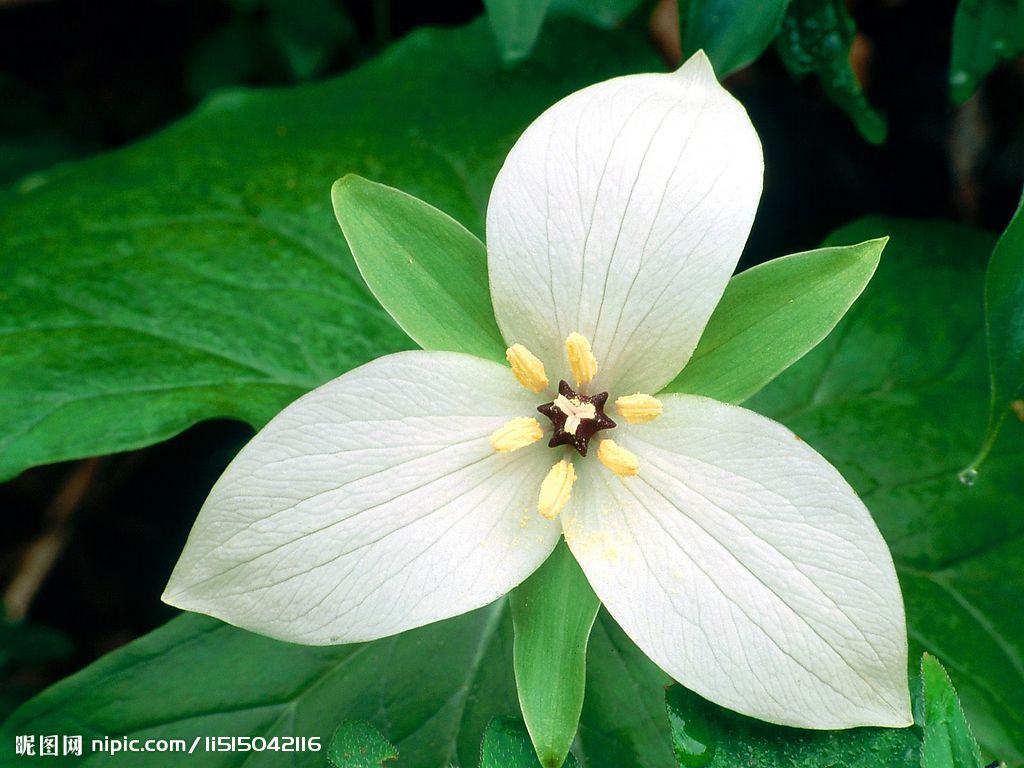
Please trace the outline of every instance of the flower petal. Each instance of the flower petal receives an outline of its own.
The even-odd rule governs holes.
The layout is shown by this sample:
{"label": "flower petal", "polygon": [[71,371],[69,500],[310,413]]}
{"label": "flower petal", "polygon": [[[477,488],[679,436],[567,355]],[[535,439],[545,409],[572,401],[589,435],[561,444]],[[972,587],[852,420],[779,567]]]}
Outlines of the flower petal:
{"label": "flower petal", "polygon": [[560,528],[536,514],[537,492],[551,461],[547,451],[529,448],[511,453],[495,453],[488,437],[506,421],[531,412],[534,398],[522,390],[506,367],[458,353],[412,351],[381,358],[316,389],[281,412],[238,455],[215,486],[201,512],[164,595],[164,601],[276,638],[310,644],[346,643],[382,637],[474,609],[493,601],[521,582],[540,565],[558,542]]}
{"label": "flower petal", "polygon": [[736,264],[750,229],[761,191],[763,163],[759,141],[743,107],[719,85],[705,56],[698,52],[675,73],[625,76],[588,87],[554,104],[526,130],[508,156],[492,190],[487,215],[488,258],[492,298],[498,323],[508,343],[523,343],[549,365],[565,369],[563,343],[570,333],[579,332],[589,339],[600,365],[597,387],[620,392],[658,391],[685,365]]}
{"label": "flower petal", "polygon": [[665,671],[706,698],[747,715],[787,725],[823,729],[868,725],[901,726],[910,725],[906,630],[900,590],[890,554],[868,511],[835,469],[782,425],[743,409],[692,395],[665,395],[664,414],[657,422],[624,428],[617,439],[639,457],[639,475],[622,479],[591,465],[582,473],[574,503],[563,513],[566,539],[599,597],[627,633]]}

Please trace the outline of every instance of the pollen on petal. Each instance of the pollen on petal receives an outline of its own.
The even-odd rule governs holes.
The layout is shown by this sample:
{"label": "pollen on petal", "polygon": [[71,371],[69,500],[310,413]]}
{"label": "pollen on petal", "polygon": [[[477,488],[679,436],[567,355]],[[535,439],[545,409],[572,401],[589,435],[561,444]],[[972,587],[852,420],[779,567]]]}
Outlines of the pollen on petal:
{"label": "pollen on petal", "polygon": [[513,345],[506,350],[506,358],[511,366],[514,374],[521,385],[532,392],[539,393],[548,387],[549,381],[547,377],[544,365],[538,358],[523,345],[518,343]]}
{"label": "pollen on petal", "polygon": [[542,428],[537,419],[530,417],[519,417],[511,420],[493,433],[490,438],[493,449],[498,452],[509,452],[517,450],[539,440],[543,434]]}
{"label": "pollen on petal", "polygon": [[567,337],[565,344],[568,360],[577,387],[590,383],[596,374],[598,367],[597,361],[592,352],[589,341],[581,334],[574,332]]}
{"label": "pollen on petal", "polygon": [[637,424],[650,422],[662,414],[663,406],[660,400],[648,394],[636,393],[636,394],[618,397],[615,403],[616,412],[620,415],[629,423]]}
{"label": "pollen on petal", "polygon": [[619,476],[633,476],[639,473],[639,461],[636,455],[609,439],[603,439],[598,446],[597,457],[602,464]]}
{"label": "pollen on petal", "polygon": [[541,485],[538,503],[538,512],[547,519],[555,519],[569,500],[572,487],[576,479],[576,474],[572,463],[566,460],[560,460],[551,469],[546,476]]}

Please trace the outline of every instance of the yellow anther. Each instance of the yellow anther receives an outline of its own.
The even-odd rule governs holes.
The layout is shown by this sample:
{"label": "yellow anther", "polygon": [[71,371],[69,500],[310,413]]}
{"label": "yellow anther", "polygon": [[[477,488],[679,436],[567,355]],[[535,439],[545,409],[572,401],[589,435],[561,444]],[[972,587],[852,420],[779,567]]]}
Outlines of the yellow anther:
{"label": "yellow anther", "polygon": [[531,444],[541,438],[543,433],[540,424],[534,417],[519,417],[511,420],[493,433],[490,438],[491,446],[498,452],[510,452]]}
{"label": "yellow anther", "polygon": [[547,388],[549,383],[543,363],[523,345],[518,343],[513,345],[506,350],[506,358],[510,364],[514,374],[521,385],[528,390],[538,393]]}
{"label": "yellow anther", "polygon": [[619,476],[632,476],[637,474],[639,470],[639,460],[634,454],[618,445],[612,439],[604,439],[599,443],[597,456],[601,463]]}
{"label": "yellow anther", "polygon": [[652,421],[662,414],[663,410],[662,403],[653,396],[641,393],[619,397],[615,403],[616,412],[629,423],[644,423]]}
{"label": "yellow anther", "polygon": [[565,344],[569,363],[577,387],[590,383],[596,374],[598,367],[597,361],[592,352],[589,341],[581,334],[574,332],[567,337]]}
{"label": "yellow anther", "polygon": [[560,460],[551,469],[546,476],[541,485],[538,503],[538,512],[547,519],[552,519],[556,518],[570,498],[572,487],[576,479],[576,474],[572,463],[566,460]]}

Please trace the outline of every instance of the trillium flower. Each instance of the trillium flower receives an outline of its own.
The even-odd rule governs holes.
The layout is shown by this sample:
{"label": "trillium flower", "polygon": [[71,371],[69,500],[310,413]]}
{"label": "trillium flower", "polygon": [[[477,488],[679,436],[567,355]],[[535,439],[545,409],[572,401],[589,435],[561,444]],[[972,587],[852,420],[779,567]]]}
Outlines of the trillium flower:
{"label": "trillium flower", "polygon": [[903,603],[889,551],[865,507],[834,467],[785,427],[748,410],[695,395],[657,394],[686,364],[739,259],[761,194],[763,161],[759,141],[742,106],[720,87],[705,57],[699,53],[675,73],[620,77],[573,93],[543,113],[516,142],[493,185],[486,222],[490,291],[509,366],[455,352],[413,351],[381,357],[314,390],[282,411],[235,457],[204,505],[163,599],[281,640],[313,645],[378,639],[484,606],[515,588],[544,562],[563,536],[600,600],[633,641],[674,679],[718,704],[771,722],[816,728],[910,724]]}

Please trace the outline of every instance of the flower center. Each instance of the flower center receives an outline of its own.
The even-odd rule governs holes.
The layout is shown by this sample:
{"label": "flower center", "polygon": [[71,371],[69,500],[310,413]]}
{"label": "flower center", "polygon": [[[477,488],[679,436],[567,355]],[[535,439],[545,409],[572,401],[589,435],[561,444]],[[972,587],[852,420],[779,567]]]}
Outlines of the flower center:
{"label": "flower center", "polygon": [[[551,420],[554,432],[547,445],[554,447],[569,445],[575,448],[582,457],[587,455],[589,440],[599,431],[616,427],[616,423],[604,413],[608,392],[588,396],[579,392],[593,381],[599,364],[585,336],[575,332],[566,338],[566,355],[576,390],[564,380],[559,382],[558,395],[551,401],[536,408]],[[576,475],[572,461],[563,457],[551,468],[541,484],[538,500],[538,512],[547,519],[555,519],[569,500]],[[497,453],[511,453],[539,441],[544,434],[540,424],[534,417],[518,417],[510,420],[490,435],[490,444]],[[540,393],[548,388],[549,382],[543,362],[521,344],[514,344],[506,350],[506,357],[518,382],[531,392]],[[599,441],[596,454],[600,463],[621,478],[635,477],[641,469],[638,456],[611,439],[604,438]],[[651,395],[637,393],[619,397],[615,402],[616,411],[628,424],[643,424],[655,419],[662,414],[662,403]]]}
{"label": "flower center", "polygon": [[608,396],[607,392],[589,396],[577,392],[563,379],[559,384],[559,395],[552,401],[540,406],[536,409],[551,420],[553,427],[553,434],[548,444],[550,448],[569,444],[583,456],[587,455],[589,441],[598,431],[614,428],[617,424],[603,412]]}

